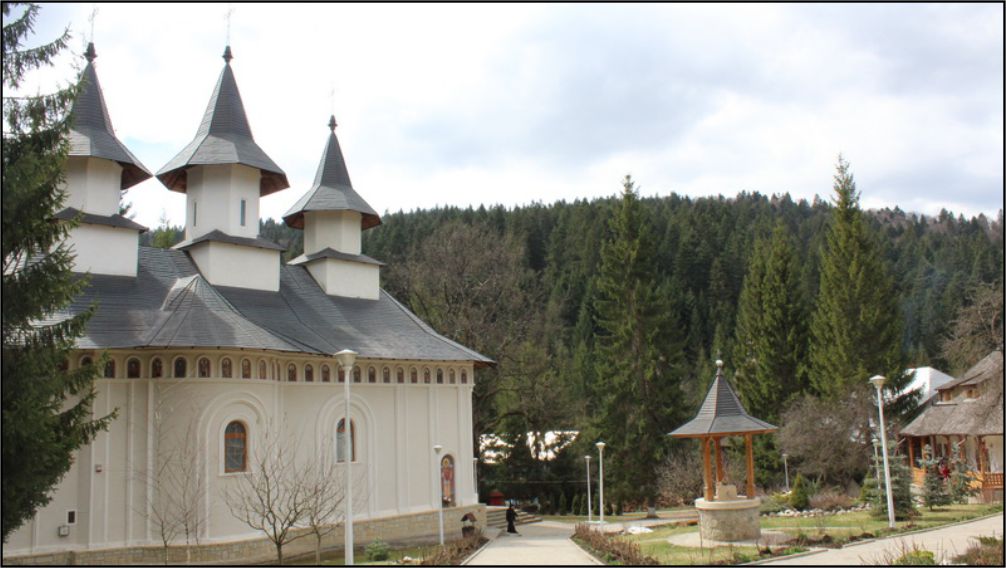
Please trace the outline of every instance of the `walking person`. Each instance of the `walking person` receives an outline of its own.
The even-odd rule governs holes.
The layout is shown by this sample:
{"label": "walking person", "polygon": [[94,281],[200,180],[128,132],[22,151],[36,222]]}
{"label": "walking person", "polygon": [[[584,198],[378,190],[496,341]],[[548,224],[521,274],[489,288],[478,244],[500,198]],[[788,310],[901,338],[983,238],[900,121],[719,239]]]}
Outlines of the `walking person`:
{"label": "walking person", "polygon": [[519,534],[515,528],[515,524],[517,517],[516,513],[511,502],[508,507],[506,514],[507,528],[507,532],[511,534]]}

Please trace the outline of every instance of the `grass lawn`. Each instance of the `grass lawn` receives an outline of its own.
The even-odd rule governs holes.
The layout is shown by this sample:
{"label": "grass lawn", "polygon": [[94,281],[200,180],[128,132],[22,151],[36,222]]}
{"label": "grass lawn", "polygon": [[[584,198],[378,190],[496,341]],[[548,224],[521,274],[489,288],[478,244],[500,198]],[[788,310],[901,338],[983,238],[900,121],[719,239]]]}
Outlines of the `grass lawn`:
{"label": "grass lawn", "polygon": [[[390,550],[388,559],[381,561],[369,561],[364,550],[355,550],[354,563],[358,565],[393,565],[406,556],[416,559],[420,559],[435,550],[438,546],[417,546]],[[342,550],[326,553],[322,552],[320,565],[329,566],[344,565],[345,561]],[[295,565],[315,565],[313,553],[288,564]]]}
{"label": "grass lawn", "polygon": [[[751,546],[723,546],[712,548],[682,547],[670,544],[667,539],[674,535],[699,531],[697,526],[678,526],[666,525],[655,527],[652,533],[636,535],[625,535],[617,537],[638,544],[643,554],[655,558],[663,565],[695,565],[719,563],[738,564],[759,559],[758,548]],[[827,536],[833,545],[838,545],[853,539],[890,534],[886,519],[875,519],[867,511],[830,516],[797,518],[775,517],[761,517],[761,528],[768,530],[780,530],[796,536],[802,534],[812,541]],[[951,505],[932,512],[924,508],[919,510],[920,515],[910,521],[898,522],[896,532],[929,528],[983,516],[1002,511],[1002,505]],[[793,544],[785,553],[789,554],[805,550],[804,545]]]}

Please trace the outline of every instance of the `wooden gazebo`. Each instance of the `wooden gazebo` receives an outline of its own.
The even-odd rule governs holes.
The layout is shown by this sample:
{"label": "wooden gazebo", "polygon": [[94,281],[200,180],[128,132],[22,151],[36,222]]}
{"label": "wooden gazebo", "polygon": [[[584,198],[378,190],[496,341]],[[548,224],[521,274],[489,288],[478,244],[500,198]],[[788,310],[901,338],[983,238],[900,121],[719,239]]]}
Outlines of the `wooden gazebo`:
{"label": "wooden gazebo", "polygon": [[744,436],[746,446],[747,480],[746,495],[749,500],[755,498],[753,446],[753,435],[773,432],[778,428],[749,415],[742,406],[736,394],[723,375],[723,362],[718,360],[716,376],[698,413],[694,419],[670,433],[672,437],[701,439],[704,465],[704,498],[707,503],[716,500],[711,454],[715,456],[716,473],[714,481],[722,483],[725,476],[721,445],[722,438],[732,436]]}

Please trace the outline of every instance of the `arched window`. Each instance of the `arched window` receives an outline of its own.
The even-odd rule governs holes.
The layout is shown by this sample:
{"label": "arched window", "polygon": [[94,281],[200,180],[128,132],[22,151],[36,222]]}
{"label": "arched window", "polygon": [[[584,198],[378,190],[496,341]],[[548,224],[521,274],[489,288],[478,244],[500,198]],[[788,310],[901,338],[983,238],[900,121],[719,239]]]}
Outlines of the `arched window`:
{"label": "arched window", "polygon": [[340,365],[338,369],[338,382],[340,383],[344,383],[345,381],[345,373],[344,368]]}
{"label": "arched window", "polygon": [[200,357],[197,362],[197,371],[198,377],[203,378],[207,378],[211,376],[211,364],[209,359],[205,357]]}
{"label": "arched window", "polygon": [[369,367],[368,370],[368,383],[376,383],[376,369],[373,367]]}
{"label": "arched window", "polygon": [[444,374],[442,369],[438,368],[436,372],[436,383],[439,384],[443,384],[444,382]]}
{"label": "arched window", "polygon": [[444,507],[453,507],[455,504],[455,473],[454,458],[448,454],[443,457],[440,464],[441,476],[442,503]]}
{"label": "arched window", "polygon": [[[337,427],[336,448],[337,462],[342,463],[346,462],[345,418],[339,420]],[[356,462],[357,458],[355,440],[355,422],[350,420],[350,436],[351,458],[351,462]]]}
{"label": "arched window", "polygon": [[449,373],[449,384],[456,384],[456,377],[455,370],[450,368]]}
{"label": "arched window", "polygon": [[107,362],[104,369],[104,378],[115,378],[116,374],[116,367],[114,359],[110,358]]}
{"label": "arched window", "polygon": [[241,368],[241,379],[248,379],[252,378],[252,368],[250,360],[246,359],[242,359],[240,364]]}
{"label": "arched window", "polygon": [[461,373],[461,384],[467,384],[467,379],[468,379],[466,370],[462,370]]}
{"label": "arched window", "polygon": [[258,366],[258,379],[262,380],[266,380],[268,377],[267,364],[264,360],[260,360]]}
{"label": "arched window", "polygon": [[326,364],[321,365],[321,378],[322,382],[331,382],[331,376],[330,367]]}
{"label": "arched window", "polygon": [[135,358],[131,358],[127,360],[127,378],[139,378],[141,373],[141,364],[139,359]]}
{"label": "arched window", "polygon": [[353,382],[356,383],[360,383],[362,379],[362,372],[361,367],[357,366],[355,366],[353,370]]}
{"label": "arched window", "polygon": [[382,373],[382,377],[383,383],[387,384],[391,382],[391,373],[390,368],[386,367],[384,367]]}
{"label": "arched window", "polygon": [[232,421],[227,425],[224,436],[225,462],[224,468],[225,473],[242,472],[247,470],[247,433],[245,425],[239,421]]}
{"label": "arched window", "polygon": [[424,384],[430,384],[431,382],[431,373],[429,369],[424,367],[423,372],[423,380]]}
{"label": "arched window", "polygon": [[93,364],[93,359],[89,356],[84,356],[80,359],[80,363],[79,366],[82,367],[89,366]]}
{"label": "arched window", "polygon": [[297,382],[297,370],[295,365],[292,363],[288,365],[287,372],[287,380],[290,382]]}
{"label": "arched window", "polygon": [[417,384],[418,382],[418,376],[416,368],[414,368],[414,367],[410,369],[410,380],[411,384]]}
{"label": "arched window", "polygon": [[313,366],[310,364],[306,364],[304,370],[304,376],[305,382],[313,382],[314,378],[313,370]]}
{"label": "arched window", "polygon": [[221,376],[224,378],[233,378],[232,367],[232,363],[230,358],[223,358],[221,361]]}
{"label": "arched window", "polygon": [[158,357],[154,357],[151,362],[151,378],[161,378],[163,375],[163,365],[162,360]]}
{"label": "arched window", "polygon": [[174,360],[173,367],[173,376],[176,378],[185,378],[187,375],[187,360],[183,357],[179,357]]}
{"label": "arched window", "polygon": [[402,384],[404,383],[404,370],[400,367],[396,369],[396,377],[397,383]]}

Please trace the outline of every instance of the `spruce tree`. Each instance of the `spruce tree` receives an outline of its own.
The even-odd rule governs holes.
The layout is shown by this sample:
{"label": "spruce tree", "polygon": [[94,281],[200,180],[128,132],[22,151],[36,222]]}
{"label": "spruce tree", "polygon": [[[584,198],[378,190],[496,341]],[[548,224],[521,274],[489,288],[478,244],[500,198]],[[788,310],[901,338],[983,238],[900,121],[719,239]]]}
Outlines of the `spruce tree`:
{"label": "spruce tree", "polygon": [[[911,378],[905,372],[901,344],[901,316],[895,288],[879,246],[859,207],[859,196],[848,164],[840,156],[835,177],[835,202],[824,248],[820,261],[820,283],[816,301],[816,309],[811,320],[810,365],[809,379],[814,390],[826,399],[846,397],[851,391],[869,389],[868,377],[880,374],[889,378],[884,387],[895,394],[903,389]],[[914,408],[915,399],[905,396],[899,402],[899,406],[890,409],[891,417]]]}
{"label": "spruce tree", "polygon": [[734,356],[737,365],[735,384],[746,409],[753,415],[776,424],[787,402],[806,389],[805,362],[807,346],[806,323],[806,310],[799,286],[800,277],[797,253],[784,226],[780,223],[775,228],[769,241],[759,241],[742,289],[738,310]]}
{"label": "spruce tree", "polygon": [[595,342],[596,382],[593,391],[599,410],[595,426],[595,435],[607,443],[605,459],[614,465],[607,470],[609,493],[645,500],[652,507],[657,496],[658,469],[663,462],[668,446],[666,434],[684,418],[677,366],[680,347],[674,318],[667,305],[668,291],[660,289],[656,263],[656,240],[631,178],[626,176],[621,200],[609,222],[609,238],[602,246],[600,267],[596,282],[595,306],[598,330]]}
{"label": "spruce tree", "polygon": [[65,363],[76,338],[82,334],[90,311],[59,321],[41,323],[45,317],[67,305],[85,284],[71,273],[72,254],[63,243],[69,226],[51,221],[54,214],[61,209],[65,196],[60,187],[67,150],[68,111],[76,89],[65,89],[52,94],[23,97],[11,96],[23,83],[27,72],[46,66],[67,45],[68,31],[50,43],[31,48],[22,47],[32,33],[39,6],[3,3],[3,101],[4,127],[2,157],[2,244],[3,266],[2,291],[2,531],[4,540],[51,499],[50,492],[70,468],[75,450],[91,441],[111,418],[91,419],[91,403],[95,395],[93,380],[103,363],[68,372]]}

